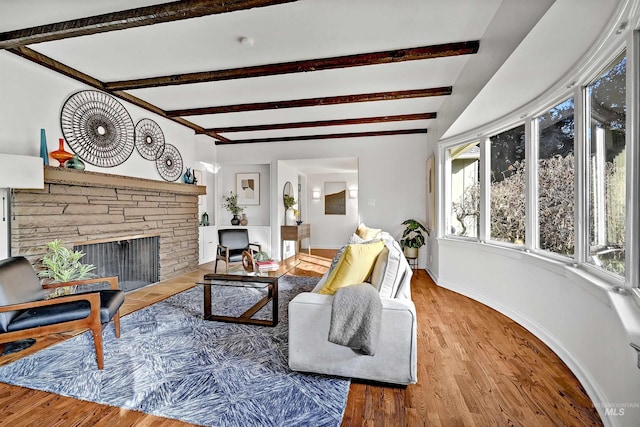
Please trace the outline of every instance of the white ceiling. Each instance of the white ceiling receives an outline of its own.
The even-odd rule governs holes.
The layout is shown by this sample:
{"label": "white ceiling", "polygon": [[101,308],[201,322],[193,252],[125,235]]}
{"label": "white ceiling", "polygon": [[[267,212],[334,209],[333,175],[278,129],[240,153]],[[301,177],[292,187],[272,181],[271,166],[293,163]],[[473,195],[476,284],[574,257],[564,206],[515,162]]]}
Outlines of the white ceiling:
{"label": "white ceiling", "polygon": [[[550,86],[594,41],[619,0],[471,0],[301,0],[296,2],[28,45],[31,49],[104,82],[217,70],[458,42],[480,40],[479,54],[339,69],[133,90],[129,93],[164,110],[169,110],[452,86],[456,101],[444,96],[323,106],[188,116],[186,120],[206,128],[299,122],[437,112],[438,119],[323,127],[226,133],[220,135],[233,140],[389,130],[437,128],[440,135],[453,124],[447,136],[464,131],[474,124],[507,113]],[[91,16],[164,2],[144,0],[49,0],[45,6],[38,0],[0,0],[0,32]],[[547,57],[554,60],[553,73],[538,74],[530,84],[523,85],[517,76],[536,64],[548,64]],[[568,12],[589,18],[585,22],[565,18]],[[241,37],[250,37],[254,43],[248,48],[239,41]],[[499,97],[513,95],[507,103],[498,102]],[[560,37],[566,37],[567,43],[557,43]]]}

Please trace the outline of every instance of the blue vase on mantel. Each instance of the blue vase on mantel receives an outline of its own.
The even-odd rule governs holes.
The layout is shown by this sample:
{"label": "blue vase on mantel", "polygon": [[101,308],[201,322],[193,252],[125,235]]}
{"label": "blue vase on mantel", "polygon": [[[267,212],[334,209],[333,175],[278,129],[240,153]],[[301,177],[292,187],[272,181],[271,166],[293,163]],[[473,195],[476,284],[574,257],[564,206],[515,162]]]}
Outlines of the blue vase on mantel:
{"label": "blue vase on mantel", "polygon": [[47,144],[46,140],[46,136],[45,129],[42,128],[40,134],[40,156],[43,160],[43,164],[46,166],[50,164],[48,159],[49,157]]}
{"label": "blue vase on mantel", "polygon": [[189,167],[188,169],[187,167],[186,171],[183,176],[183,181],[188,184],[195,184],[196,182],[195,176]]}

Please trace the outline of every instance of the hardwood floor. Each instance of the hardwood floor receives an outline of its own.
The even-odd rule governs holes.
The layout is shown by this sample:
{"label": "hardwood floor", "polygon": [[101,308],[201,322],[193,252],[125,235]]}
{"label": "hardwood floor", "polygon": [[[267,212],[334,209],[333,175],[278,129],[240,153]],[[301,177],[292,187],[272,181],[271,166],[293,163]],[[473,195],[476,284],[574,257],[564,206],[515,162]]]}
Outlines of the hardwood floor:
{"label": "hardwood floor", "polygon": [[[412,278],[412,296],[417,309],[418,323],[418,383],[405,388],[384,386],[354,381],[351,386],[343,421],[343,426],[597,426],[603,425],[594,407],[575,377],[552,351],[527,331],[506,317],[472,300],[436,286],[423,269]],[[78,400],[53,394],[0,383],[0,425],[23,426],[41,425],[54,426],[191,426],[189,424],[132,411]],[[129,313],[192,287],[194,282],[213,267],[210,263],[195,272],[129,293],[121,313]],[[302,262],[292,274],[318,277],[326,270],[335,251],[315,250],[311,256],[301,255]],[[39,340],[34,347],[17,354],[0,357],[0,366],[71,336],[62,334]]]}

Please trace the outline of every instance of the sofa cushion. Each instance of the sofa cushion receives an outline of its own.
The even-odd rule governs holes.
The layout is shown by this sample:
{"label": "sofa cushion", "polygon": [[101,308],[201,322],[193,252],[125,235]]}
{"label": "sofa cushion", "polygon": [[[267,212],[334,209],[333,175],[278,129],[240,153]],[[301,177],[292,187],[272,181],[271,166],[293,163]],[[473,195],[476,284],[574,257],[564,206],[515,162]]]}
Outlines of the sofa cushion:
{"label": "sofa cushion", "polygon": [[327,279],[319,293],[332,295],[341,287],[364,282],[369,276],[373,268],[373,264],[384,246],[384,241],[379,241],[367,244],[352,244],[347,246],[338,263],[332,272],[328,275]]}
{"label": "sofa cushion", "polygon": [[397,287],[400,281],[402,259],[403,257],[402,251],[398,242],[393,239],[390,235],[385,236],[386,232],[382,234],[387,248],[389,249],[389,253],[387,259],[386,267],[384,271],[384,275],[382,281],[379,285],[379,289],[381,297],[390,298],[394,298],[397,292]]}
{"label": "sofa cushion", "polygon": [[[100,294],[100,313],[101,323],[108,323],[116,312],[124,302],[125,298],[124,292],[120,290],[107,289],[98,291]],[[97,291],[89,291],[87,292],[81,292],[75,294],[77,295],[95,293]]]}
{"label": "sofa cushion", "polygon": [[381,240],[380,235],[379,233],[376,238],[374,238],[370,240],[367,240],[354,233],[353,233],[350,238],[348,242],[348,244],[359,244],[370,243]]}
{"label": "sofa cushion", "polygon": [[390,252],[386,245],[385,245],[375,261],[373,269],[369,280],[372,285],[379,291],[384,279],[387,266],[388,262],[389,252]]}
{"label": "sofa cushion", "polygon": [[8,331],[11,332],[43,326],[78,320],[88,317],[91,312],[90,303],[85,300],[80,300],[51,305],[30,308],[21,312],[8,326]]}
{"label": "sofa cushion", "polygon": [[356,234],[360,237],[366,241],[371,240],[378,238],[382,230],[380,229],[375,229],[367,227],[364,223],[360,223],[356,230],[355,234]]}

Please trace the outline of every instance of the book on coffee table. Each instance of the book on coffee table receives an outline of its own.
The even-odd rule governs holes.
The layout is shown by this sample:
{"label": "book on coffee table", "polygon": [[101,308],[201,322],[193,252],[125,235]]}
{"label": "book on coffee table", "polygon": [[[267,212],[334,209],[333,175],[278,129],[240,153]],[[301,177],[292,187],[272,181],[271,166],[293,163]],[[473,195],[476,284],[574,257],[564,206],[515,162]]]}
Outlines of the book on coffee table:
{"label": "book on coffee table", "polygon": [[272,260],[268,260],[264,261],[256,261],[256,265],[260,271],[265,271],[276,270],[280,268],[280,263],[276,261]]}

